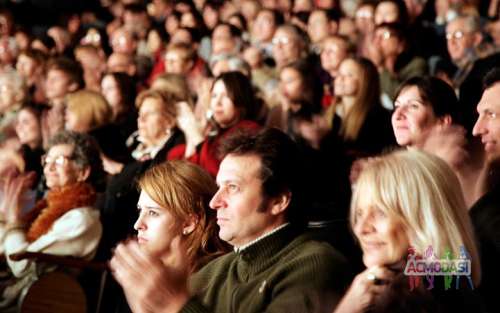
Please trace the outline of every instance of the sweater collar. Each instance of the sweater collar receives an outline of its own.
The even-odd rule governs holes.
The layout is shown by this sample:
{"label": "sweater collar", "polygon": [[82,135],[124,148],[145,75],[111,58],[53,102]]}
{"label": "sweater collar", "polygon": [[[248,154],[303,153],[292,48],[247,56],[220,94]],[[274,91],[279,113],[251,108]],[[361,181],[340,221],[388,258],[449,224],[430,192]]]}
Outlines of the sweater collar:
{"label": "sweater collar", "polygon": [[277,232],[288,225],[289,225],[289,223],[285,223],[264,234],[250,242],[242,246],[238,247],[234,247],[234,251],[237,253],[241,252],[255,244],[267,237]]}
{"label": "sweater collar", "polygon": [[273,260],[276,255],[297,236],[297,229],[292,225],[287,224],[277,228],[263,236],[248,246],[238,250],[237,254],[240,256],[242,261],[240,270],[248,273],[261,270],[261,269],[266,267],[269,262],[273,263]]}

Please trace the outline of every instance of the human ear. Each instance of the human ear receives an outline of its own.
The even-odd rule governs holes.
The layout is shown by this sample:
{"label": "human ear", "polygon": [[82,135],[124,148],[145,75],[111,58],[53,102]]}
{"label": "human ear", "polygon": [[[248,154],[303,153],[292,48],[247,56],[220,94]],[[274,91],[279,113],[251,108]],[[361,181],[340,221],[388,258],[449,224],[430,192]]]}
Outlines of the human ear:
{"label": "human ear", "polygon": [[447,115],[444,116],[439,119],[440,120],[440,124],[444,126],[448,126],[452,124],[453,121],[451,116],[447,114]]}
{"label": "human ear", "polygon": [[292,193],[291,192],[287,192],[273,198],[271,201],[271,214],[276,215],[283,213],[288,207],[290,203],[292,197]]}
{"label": "human ear", "polygon": [[79,171],[77,179],[79,182],[83,182],[87,180],[90,175],[91,172],[90,165]]}
{"label": "human ear", "polygon": [[183,235],[187,235],[193,232],[197,226],[199,221],[199,217],[193,214],[190,214],[188,218],[186,220],[183,225],[182,232]]}

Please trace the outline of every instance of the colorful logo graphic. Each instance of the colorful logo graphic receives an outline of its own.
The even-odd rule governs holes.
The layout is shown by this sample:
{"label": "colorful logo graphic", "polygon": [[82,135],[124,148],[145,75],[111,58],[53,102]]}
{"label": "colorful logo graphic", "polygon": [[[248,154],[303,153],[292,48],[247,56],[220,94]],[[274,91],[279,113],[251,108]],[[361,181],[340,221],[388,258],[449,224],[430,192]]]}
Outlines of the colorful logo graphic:
{"label": "colorful logo graphic", "polygon": [[409,247],[407,262],[405,267],[404,274],[409,277],[410,291],[419,286],[424,276],[428,285],[427,289],[434,289],[434,280],[436,276],[440,276],[444,277],[444,286],[445,290],[450,289],[454,277],[455,279],[455,289],[460,288],[460,278],[465,277],[471,289],[474,289],[471,276],[471,259],[465,247],[461,246],[459,255],[456,259],[450,249],[446,249],[442,257],[438,258],[434,252],[432,246],[429,246],[424,253],[418,254],[414,247]]}

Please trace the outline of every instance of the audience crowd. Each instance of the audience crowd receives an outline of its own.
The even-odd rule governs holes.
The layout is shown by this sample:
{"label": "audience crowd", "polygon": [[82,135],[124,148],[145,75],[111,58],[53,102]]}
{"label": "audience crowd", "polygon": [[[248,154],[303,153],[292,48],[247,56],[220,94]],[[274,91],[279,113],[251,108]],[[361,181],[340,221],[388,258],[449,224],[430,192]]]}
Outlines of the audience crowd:
{"label": "audience crowd", "polygon": [[[112,276],[102,287],[101,311],[116,312],[500,312],[496,285],[500,280],[500,34],[500,0],[99,0],[60,9],[54,18],[28,20],[26,10],[36,10],[36,5],[23,0],[0,3],[0,311],[15,312],[25,293],[39,275],[57,268],[45,262],[11,259],[11,255],[22,252],[38,252],[107,263]],[[74,274],[81,282],[87,279],[84,272]]]}

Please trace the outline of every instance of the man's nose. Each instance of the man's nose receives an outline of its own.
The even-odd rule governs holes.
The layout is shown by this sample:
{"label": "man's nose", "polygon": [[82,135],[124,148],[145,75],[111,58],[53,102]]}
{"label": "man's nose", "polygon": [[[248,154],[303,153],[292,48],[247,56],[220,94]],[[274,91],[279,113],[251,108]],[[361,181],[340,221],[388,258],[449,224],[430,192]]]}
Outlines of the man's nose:
{"label": "man's nose", "polygon": [[484,125],[482,117],[479,117],[474,126],[472,132],[473,136],[479,136],[484,133],[485,129],[483,123]]}
{"label": "man's nose", "polygon": [[216,193],[212,198],[209,203],[210,208],[216,210],[222,207],[223,204],[222,189],[219,189]]}

